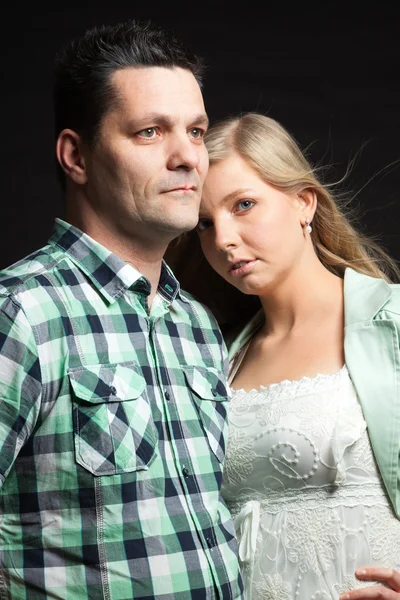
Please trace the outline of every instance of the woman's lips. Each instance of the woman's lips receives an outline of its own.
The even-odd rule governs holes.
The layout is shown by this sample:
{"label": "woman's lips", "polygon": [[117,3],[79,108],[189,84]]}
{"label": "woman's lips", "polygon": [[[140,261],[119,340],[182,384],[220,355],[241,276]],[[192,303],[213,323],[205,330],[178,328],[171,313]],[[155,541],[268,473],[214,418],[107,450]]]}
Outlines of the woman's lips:
{"label": "woman's lips", "polygon": [[253,268],[257,261],[257,259],[252,259],[254,260],[244,261],[244,260],[236,262],[237,263],[233,264],[229,271],[230,275],[237,277],[245,275],[249,273]]}

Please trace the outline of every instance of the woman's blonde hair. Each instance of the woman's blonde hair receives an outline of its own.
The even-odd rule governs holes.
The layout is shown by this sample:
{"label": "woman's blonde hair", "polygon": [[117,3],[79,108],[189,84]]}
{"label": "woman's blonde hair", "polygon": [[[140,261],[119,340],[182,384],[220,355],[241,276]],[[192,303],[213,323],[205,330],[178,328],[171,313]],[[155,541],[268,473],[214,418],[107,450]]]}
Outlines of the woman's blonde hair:
{"label": "woman's blonde hair", "polygon": [[[317,198],[317,206],[312,225],[312,239],[316,253],[323,265],[330,271],[343,278],[346,267],[350,267],[361,273],[391,281],[400,281],[400,271],[395,261],[372,239],[361,233],[351,222],[343,203],[331,191],[332,185],[322,183],[318,174],[320,169],[312,167],[294,139],[277,121],[264,115],[251,112],[238,117],[226,119],[216,124],[207,132],[205,140],[209,155],[210,165],[220,162],[233,153],[237,153],[256,171],[260,178],[282,192],[292,194],[300,194],[306,190],[313,191]],[[192,246],[197,244],[192,239]]]}

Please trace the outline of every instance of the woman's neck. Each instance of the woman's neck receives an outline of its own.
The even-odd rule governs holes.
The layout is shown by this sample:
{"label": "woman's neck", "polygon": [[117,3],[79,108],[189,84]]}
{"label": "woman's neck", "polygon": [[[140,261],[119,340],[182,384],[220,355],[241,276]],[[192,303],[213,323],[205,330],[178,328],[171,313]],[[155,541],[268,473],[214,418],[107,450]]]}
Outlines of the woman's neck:
{"label": "woman's neck", "polygon": [[315,260],[307,269],[299,268],[293,271],[275,287],[273,291],[259,297],[266,316],[266,322],[261,334],[284,337],[295,331],[312,326],[316,326],[326,318],[339,312],[343,313],[343,280],[326,269],[315,256]]}

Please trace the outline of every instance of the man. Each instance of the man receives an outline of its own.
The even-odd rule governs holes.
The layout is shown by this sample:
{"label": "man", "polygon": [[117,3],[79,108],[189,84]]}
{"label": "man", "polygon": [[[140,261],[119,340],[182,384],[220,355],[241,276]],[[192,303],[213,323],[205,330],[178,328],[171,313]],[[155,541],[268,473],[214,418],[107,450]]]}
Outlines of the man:
{"label": "man", "polygon": [[162,258],[170,241],[196,225],[202,185],[209,164],[202,136],[208,124],[200,89],[201,65],[170,36],[148,24],[130,23],[92,29],[57,56],[55,75],[56,150],[66,196],[66,221],[58,219],[48,245],[2,273],[0,291],[0,471],[1,493],[0,566],[0,597],[16,599],[186,599],[241,598],[242,585],[238,572],[233,524],[219,494],[226,437],[226,407],[225,354],[218,327],[208,311],[183,292]]}

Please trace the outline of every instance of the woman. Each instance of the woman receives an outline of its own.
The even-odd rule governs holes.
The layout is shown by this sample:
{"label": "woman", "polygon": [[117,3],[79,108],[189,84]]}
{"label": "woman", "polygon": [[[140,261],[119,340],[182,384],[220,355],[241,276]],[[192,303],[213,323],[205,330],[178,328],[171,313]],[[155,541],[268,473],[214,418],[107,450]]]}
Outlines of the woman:
{"label": "woman", "polygon": [[[230,381],[232,389],[230,408],[230,438],[224,469],[223,494],[235,520],[247,599],[281,599],[382,598],[400,600],[400,534],[400,347],[400,289],[387,281],[400,278],[395,263],[373,242],[356,231],[334,201],[328,187],[323,185],[291,136],[275,120],[253,113],[215,125],[206,136],[211,165],[205,185],[197,232],[205,258],[218,275],[244,296],[258,298],[260,309],[230,345]],[[246,309],[224,288],[218,305],[214,279],[212,307],[227,332],[236,306],[236,322]],[[197,287],[190,284],[177,263],[175,270],[186,288],[210,304],[203,286],[211,278],[194,269]]]}

